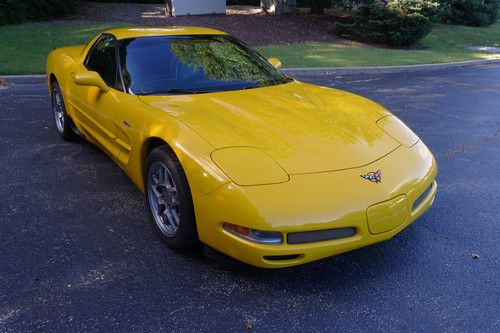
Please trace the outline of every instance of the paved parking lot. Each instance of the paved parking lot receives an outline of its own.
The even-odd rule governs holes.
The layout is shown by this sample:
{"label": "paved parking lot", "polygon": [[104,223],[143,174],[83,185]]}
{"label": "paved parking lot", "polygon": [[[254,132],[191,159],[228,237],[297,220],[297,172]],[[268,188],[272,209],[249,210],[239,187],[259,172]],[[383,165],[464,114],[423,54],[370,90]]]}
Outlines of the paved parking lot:
{"label": "paved parking lot", "polygon": [[0,91],[0,331],[157,331],[161,329],[176,331],[381,331],[500,331],[499,203],[500,197],[500,65],[403,74],[331,76],[303,76],[303,80],[349,90],[374,99],[392,110],[412,127],[434,152],[440,168],[438,196],[431,210],[400,234],[386,242],[303,266],[281,270],[262,270],[241,265],[233,266],[204,257],[201,253],[179,253],[164,246],[146,222],[146,205],[141,194],[121,171],[99,150],[86,142],[66,143],[58,138],[51,117],[47,87],[43,84],[20,84]]}

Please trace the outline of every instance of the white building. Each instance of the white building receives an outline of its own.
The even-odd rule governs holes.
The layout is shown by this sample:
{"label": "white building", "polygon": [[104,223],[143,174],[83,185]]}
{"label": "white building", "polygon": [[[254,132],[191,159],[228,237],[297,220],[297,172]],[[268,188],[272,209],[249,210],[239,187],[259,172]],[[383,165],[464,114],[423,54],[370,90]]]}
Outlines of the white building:
{"label": "white building", "polygon": [[226,0],[172,0],[173,16],[190,15],[216,14],[225,14],[226,10]]}

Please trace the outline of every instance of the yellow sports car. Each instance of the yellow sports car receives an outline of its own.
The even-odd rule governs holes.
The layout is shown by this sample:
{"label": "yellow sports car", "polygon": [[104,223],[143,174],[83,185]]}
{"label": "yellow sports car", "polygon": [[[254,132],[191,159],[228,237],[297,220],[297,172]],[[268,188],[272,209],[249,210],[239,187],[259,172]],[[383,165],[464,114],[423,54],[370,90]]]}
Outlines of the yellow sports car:
{"label": "yellow sports car", "polygon": [[300,82],[285,76],[278,70],[279,60],[272,58],[268,60],[226,33],[210,29],[190,27],[112,29],[98,35],[87,45],[59,48],[48,55],[46,70],[56,128],[63,139],[70,140],[79,134],[98,146],[115,161],[145,194],[152,223],[165,243],[175,248],[191,247],[200,243],[239,260],[255,266],[275,268],[302,264],[386,240],[401,231],[431,206],[436,193],[436,162],[428,148],[408,127],[383,107],[365,98],[343,91]]}

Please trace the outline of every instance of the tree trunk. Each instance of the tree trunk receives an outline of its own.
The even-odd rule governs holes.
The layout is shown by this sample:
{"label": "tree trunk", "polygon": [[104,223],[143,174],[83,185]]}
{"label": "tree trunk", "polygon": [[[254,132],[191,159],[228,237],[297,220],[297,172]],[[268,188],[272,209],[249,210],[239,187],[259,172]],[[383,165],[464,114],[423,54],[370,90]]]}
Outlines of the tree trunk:
{"label": "tree trunk", "polygon": [[283,14],[284,10],[284,0],[274,0],[275,6],[275,14],[279,14],[277,15]]}
{"label": "tree trunk", "polygon": [[173,15],[173,13],[172,0],[165,0],[166,10],[166,15],[170,17],[174,16]]}
{"label": "tree trunk", "polygon": [[324,0],[311,0],[311,13],[316,14],[324,14],[324,10],[326,3],[326,1]]}

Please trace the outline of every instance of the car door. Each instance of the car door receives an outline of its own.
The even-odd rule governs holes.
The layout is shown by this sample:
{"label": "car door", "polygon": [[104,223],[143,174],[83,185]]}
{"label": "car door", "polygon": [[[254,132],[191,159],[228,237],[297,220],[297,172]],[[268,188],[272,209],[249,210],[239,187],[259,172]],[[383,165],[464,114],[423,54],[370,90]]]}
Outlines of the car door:
{"label": "car door", "polygon": [[113,35],[103,34],[95,43],[90,50],[83,64],[86,70],[97,72],[103,80],[111,89],[105,93],[101,88],[92,86],[81,86],[75,85],[72,87],[74,99],[74,105],[79,115],[79,119],[86,135],[91,137],[95,142],[113,158],[117,161],[121,149],[116,137],[116,115],[119,111],[127,95],[123,91],[123,86],[119,74],[117,60],[117,42]]}

